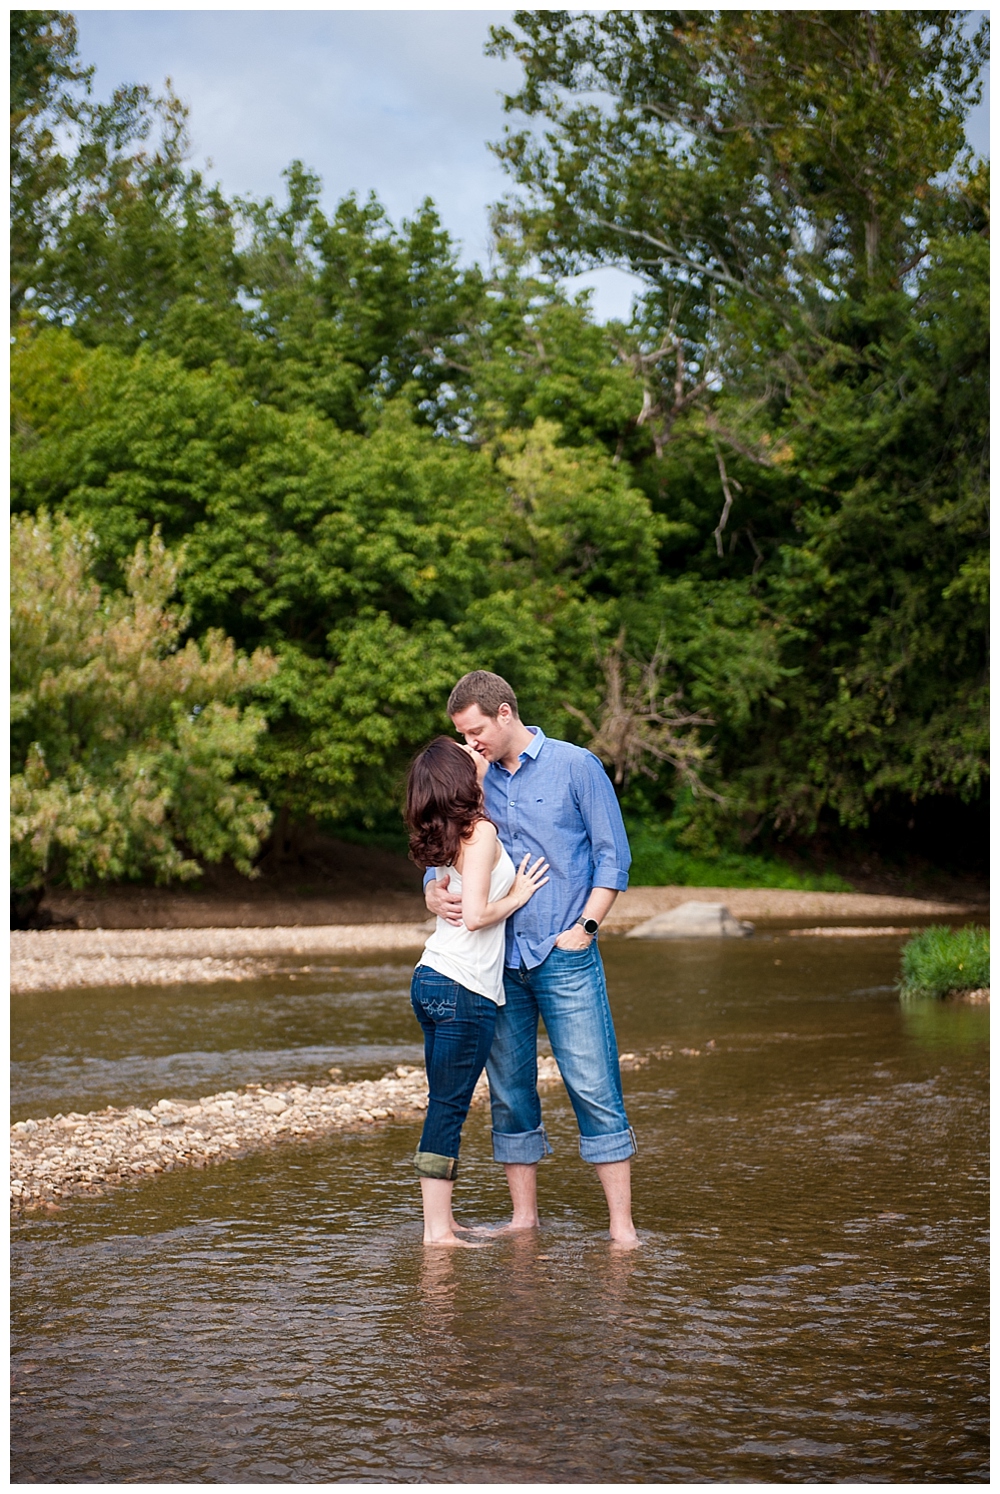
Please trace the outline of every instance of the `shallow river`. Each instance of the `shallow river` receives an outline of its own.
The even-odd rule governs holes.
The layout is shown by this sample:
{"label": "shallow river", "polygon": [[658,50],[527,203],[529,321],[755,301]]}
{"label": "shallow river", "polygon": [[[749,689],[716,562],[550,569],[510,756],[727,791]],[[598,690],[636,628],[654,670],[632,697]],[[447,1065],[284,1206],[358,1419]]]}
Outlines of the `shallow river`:
{"label": "shallow river", "polygon": [[[615,1255],[604,1238],[603,1196],[577,1152],[572,1114],[561,1089],[543,1100],[554,1156],[541,1167],[542,1231],[475,1250],[423,1250],[412,1157],[420,1125],[401,1124],[158,1178],[14,1227],[14,1482],[977,1482],[987,1480],[987,1010],[933,1004],[902,1008],[893,991],[900,940],[758,938],[714,944],[606,941],[605,957],[622,1050],[674,1050],[624,1077],[640,1148],[633,1174],[641,1249]],[[333,1063],[359,1078],[420,1057],[402,958],[249,985],[36,995],[14,999],[14,1117],[200,1095],[259,1079],[320,1078]],[[464,1132],[458,1216],[479,1223],[503,1218],[506,1190],[488,1154],[488,1116],[474,1111]]]}

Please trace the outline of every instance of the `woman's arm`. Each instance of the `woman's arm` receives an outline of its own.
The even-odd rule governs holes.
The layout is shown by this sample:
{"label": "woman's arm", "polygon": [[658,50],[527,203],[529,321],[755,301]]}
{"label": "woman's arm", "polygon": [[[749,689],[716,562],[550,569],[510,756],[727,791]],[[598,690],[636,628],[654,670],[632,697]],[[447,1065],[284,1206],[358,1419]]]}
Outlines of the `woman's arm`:
{"label": "woman's arm", "polygon": [[524,857],[511,888],[504,897],[495,902],[488,902],[490,881],[496,858],[497,834],[495,826],[482,820],[474,827],[471,837],[463,847],[462,880],[462,915],[466,928],[472,931],[493,926],[501,922],[526,903],[538,888],[546,883],[548,866],[541,858],[529,869],[526,865],[528,857]]}

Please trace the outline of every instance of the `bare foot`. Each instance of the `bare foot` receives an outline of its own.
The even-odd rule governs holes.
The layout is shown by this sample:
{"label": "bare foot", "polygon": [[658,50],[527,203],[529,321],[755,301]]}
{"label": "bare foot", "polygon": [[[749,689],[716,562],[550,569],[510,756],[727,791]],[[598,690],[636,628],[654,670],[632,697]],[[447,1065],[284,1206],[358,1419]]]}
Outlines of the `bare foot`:
{"label": "bare foot", "polygon": [[475,1232],[494,1236],[539,1229],[539,1219],[529,1221],[512,1220],[502,1225],[492,1226],[486,1225],[473,1227]]}
{"label": "bare foot", "polygon": [[476,1242],[461,1239],[452,1234],[436,1238],[424,1237],[422,1242],[424,1246],[439,1246],[477,1249],[482,1248],[488,1248],[488,1241]]}
{"label": "bare foot", "polygon": [[634,1230],[629,1234],[624,1234],[618,1237],[612,1237],[610,1244],[613,1251],[620,1252],[629,1251],[638,1247],[641,1243],[638,1235]]}

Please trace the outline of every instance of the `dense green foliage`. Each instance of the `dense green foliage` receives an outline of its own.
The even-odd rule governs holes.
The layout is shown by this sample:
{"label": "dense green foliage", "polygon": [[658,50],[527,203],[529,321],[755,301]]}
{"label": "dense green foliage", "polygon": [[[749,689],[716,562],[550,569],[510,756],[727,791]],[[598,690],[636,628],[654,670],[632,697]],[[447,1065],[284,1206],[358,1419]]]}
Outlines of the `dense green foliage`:
{"label": "dense green foliage", "polygon": [[833,872],[811,872],[796,869],[778,857],[752,854],[744,850],[722,850],[706,856],[679,844],[675,828],[669,822],[659,825],[649,820],[630,820],[627,827],[632,856],[630,879],[637,886],[678,886],[768,888],[825,891],[850,891],[850,884]]}
{"label": "dense green foliage", "polygon": [[54,525],[44,512],[13,521],[11,549],[13,757],[24,768],[11,781],[13,886],[27,889],[58,878],[78,887],[93,881],[150,875],[160,882],[199,874],[198,857],[216,862],[226,855],[248,873],[271,818],[253,787],[233,778],[251,759],[265,724],[259,708],[240,709],[232,700],[273,673],[273,660],[262,652],[247,660],[217,631],[178,646],[186,619],[166,602],[176,586],[178,566],[155,534],[148,545],[139,543],[125,570],[125,592],[104,596],[91,574],[93,548],[86,534],[65,519]]}
{"label": "dense green foliage", "polygon": [[935,926],[923,930],[907,942],[902,951],[901,993],[908,997],[942,997],[951,993],[988,988],[990,981],[989,946],[989,931],[983,927],[971,926],[956,930]]}
{"label": "dense green foliage", "polygon": [[[13,493],[16,512],[64,514],[93,538],[92,568],[109,606],[153,533],[185,559],[176,579],[188,637],[227,636],[243,652],[267,647],[279,667],[240,686],[269,724],[237,780],[289,816],[377,826],[394,807],[408,755],[439,728],[448,687],[468,667],[493,667],[517,685],[525,718],[603,751],[635,823],[669,824],[669,855],[759,854],[784,834],[810,835],[824,821],[860,828],[886,802],[980,794],[985,770],[987,182],[984,165],[962,157],[962,118],[976,95],[986,40],[965,38],[959,12],[525,12],[491,44],[522,58],[526,87],[513,104],[545,123],[544,139],[524,128],[498,147],[523,191],[497,213],[497,268],[463,269],[430,203],[397,228],[374,199],[322,208],[318,180],[293,162],[282,201],[230,201],[185,166],[184,109],[133,86],[96,105],[64,12],[12,13],[14,238]],[[600,326],[554,277],[596,263],[627,263],[648,285],[630,323]],[[15,772],[26,773],[28,742],[16,739]]]}
{"label": "dense green foliage", "polygon": [[508,104],[544,121],[545,132],[513,129],[498,150],[526,192],[499,215],[506,230],[554,272],[613,262],[641,274],[650,287],[641,320],[646,343],[632,354],[645,386],[646,427],[657,433],[662,453],[655,481],[642,474],[657,511],[691,525],[691,543],[672,547],[668,566],[745,580],[779,630],[785,683],[756,702],[751,727],[722,737],[719,765],[735,804],[780,826],[812,830],[825,810],[858,827],[888,794],[978,793],[985,765],[985,598],[987,366],[985,167],[963,156],[964,111],[978,96],[986,27],[970,39],[962,12],[517,12],[516,31],[494,30],[493,48],[524,63],[525,87]]}

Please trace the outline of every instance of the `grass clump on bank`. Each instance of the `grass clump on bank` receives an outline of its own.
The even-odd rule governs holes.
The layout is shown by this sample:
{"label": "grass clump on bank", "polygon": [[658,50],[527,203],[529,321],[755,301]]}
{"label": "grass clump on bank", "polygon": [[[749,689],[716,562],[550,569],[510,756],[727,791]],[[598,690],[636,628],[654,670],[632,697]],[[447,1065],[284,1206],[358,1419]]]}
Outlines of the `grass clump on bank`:
{"label": "grass clump on bank", "polygon": [[901,995],[915,997],[943,997],[954,992],[982,989],[989,987],[989,931],[983,927],[969,926],[956,930],[941,926],[933,926],[923,930],[907,942],[902,951]]}
{"label": "grass clump on bank", "polygon": [[669,827],[633,821],[626,823],[633,858],[629,876],[631,886],[709,886],[739,888],[774,888],[805,891],[843,892],[852,890],[850,884],[837,874],[799,872],[780,859],[731,851],[722,851],[711,855],[690,850],[678,845]]}

